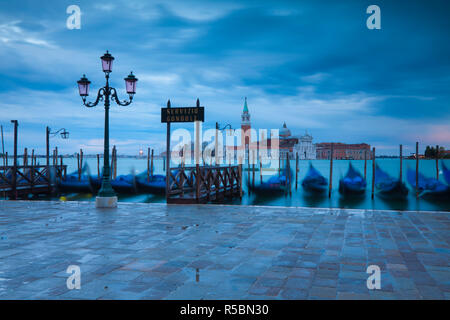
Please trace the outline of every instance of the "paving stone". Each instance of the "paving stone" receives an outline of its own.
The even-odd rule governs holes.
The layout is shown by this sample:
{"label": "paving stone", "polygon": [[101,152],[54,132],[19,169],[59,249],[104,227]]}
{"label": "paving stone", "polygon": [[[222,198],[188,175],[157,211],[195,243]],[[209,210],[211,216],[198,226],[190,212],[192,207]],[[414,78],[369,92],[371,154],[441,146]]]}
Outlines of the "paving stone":
{"label": "paving stone", "polygon": [[[0,299],[281,299],[450,299],[450,218],[447,212],[408,212],[336,209],[257,207],[246,206],[138,204],[119,203],[119,207],[110,211],[96,209],[92,202],[22,201],[6,201],[0,200],[0,225],[9,235],[0,242]],[[78,265],[81,269],[81,290],[68,290],[65,285],[68,265]],[[381,290],[368,290],[366,268],[374,263],[382,269]],[[25,210],[32,203],[33,211]]]}

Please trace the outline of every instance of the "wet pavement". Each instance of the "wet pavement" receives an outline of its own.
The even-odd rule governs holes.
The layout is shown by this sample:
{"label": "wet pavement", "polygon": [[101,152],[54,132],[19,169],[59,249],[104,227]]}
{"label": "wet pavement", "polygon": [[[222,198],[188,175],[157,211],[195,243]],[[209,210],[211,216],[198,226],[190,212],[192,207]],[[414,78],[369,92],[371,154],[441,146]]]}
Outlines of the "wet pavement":
{"label": "wet pavement", "polygon": [[[11,201],[0,201],[0,299],[450,299],[450,212],[406,212],[365,210],[203,205],[180,205],[120,203],[117,209],[95,209],[93,202]],[[368,290],[366,282],[370,274],[365,272],[370,264],[381,268],[381,289]],[[66,282],[70,274],[65,272],[70,265],[78,265],[81,271],[81,289],[68,290]]]}

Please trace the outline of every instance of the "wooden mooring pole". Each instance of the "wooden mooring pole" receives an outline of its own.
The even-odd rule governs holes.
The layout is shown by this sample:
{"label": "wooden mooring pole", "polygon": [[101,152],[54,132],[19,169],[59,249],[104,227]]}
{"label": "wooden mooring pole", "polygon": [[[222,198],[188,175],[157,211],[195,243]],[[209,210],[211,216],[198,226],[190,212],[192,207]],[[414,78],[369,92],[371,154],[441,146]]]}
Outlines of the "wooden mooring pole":
{"label": "wooden mooring pole", "polygon": [[260,176],[260,183],[261,185],[263,180],[262,173],[262,157],[260,156],[259,160]]}
{"label": "wooden mooring pole", "polygon": [[28,153],[27,155],[28,151],[27,148],[24,148],[23,160],[23,164],[24,166],[28,166]]}
{"label": "wooden mooring pole", "polygon": [[281,156],[279,152],[278,153],[278,173],[279,177],[281,173]]}
{"label": "wooden mooring pole", "polygon": [[331,146],[330,155],[330,161],[329,184],[329,198],[331,198],[332,185],[333,167],[333,162],[334,150],[334,146],[332,142]]}
{"label": "wooden mooring pole", "polygon": [[101,155],[97,154],[97,169],[98,179],[100,179],[100,168],[99,170],[100,162],[100,156]]}
{"label": "wooden mooring pole", "polygon": [[255,155],[255,150],[252,150],[252,185],[254,189],[255,185],[255,158],[256,160]]}
{"label": "wooden mooring pole", "polygon": [[151,152],[151,160],[150,173],[151,177],[153,177],[154,167],[154,149],[152,149]]}
{"label": "wooden mooring pole", "polygon": [[242,189],[242,177],[243,179],[242,170],[242,158],[240,155],[239,160],[239,167],[238,171],[239,177],[239,195],[241,201],[242,199],[243,192]]}
{"label": "wooden mooring pole", "polygon": [[288,149],[287,158],[287,169],[288,183],[289,181],[288,188],[289,196],[293,195],[292,194],[292,184],[291,179],[292,181],[290,166],[290,158],[289,151]]}
{"label": "wooden mooring pole", "polygon": [[372,160],[372,185],[371,198],[374,199],[374,195],[375,181],[375,165],[376,167],[375,160],[375,147],[373,147]]}
{"label": "wooden mooring pole", "polygon": [[438,164],[439,160],[439,145],[436,145],[436,179],[439,180],[439,162]]}
{"label": "wooden mooring pole", "polygon": [[251,181],[250,178],[250,150],[247,150],[247,169],[248,183],[250,186]]}
{"label": "wooden mooring pole", "polygon": [[364,180],[366,180],[367,174],[367,150],[364,150]]}
{"label": "wooden mooring pole", "polygon": [[12,183],[12,197],[15,201],[17,198],[17,158],[18,130],[18,121],[16,120],[11,120],[11,121],[14,125],[14,155],[13,162]]}
{"label": "wooden mooring pole", "polygon": [[111,166],[110,164],[111,171],[110,173],[111,179],[114,179],[114,174],[115,158],[114,160],[115,154],[115,146],[113,146],[111,153]]}
{"label": "wooden mooring pole", "polygon": [[81,179],[81,175],[80,162],[80,155],[81,154],[77,153],[77,165],[78,181],[82,180]]}
{"label": "wooden mooring pole", "polygon": [[147,181],[150,181],[150,148],[148,148],[147,157]]}
{"label": "wooden mooring pole", "polygon": [[114,147],[114,179],[118,178],[117,177],[117,150],[115,146]]}
{"label": "wooden mooring pole", "polygon": [[0,128],[1,126],[1,132],[2,148],[2,154],[4,170],[6,170],[6,162],[5,157],[4,140],[3,127],[1,124]]}
{"label": "wooden mooring pole", "polygon": [[419,194],[419,187],[418,182],[419,184],[419,142],[416,142],[416,189],[415,187],[416,194],[416,198],[418,198]]}
{"label": "wooden mooring pole", "polygon": [[298,152],[296,152],[296,167],[295,182],[295,188],[297,191],[298,179],[298,175],[299,167],[298,169],[299,163],[299,159]]}
{"label": "wooden mooring pole", "polygon": [[400,144],[400,175],[399,180],[401,184],[402,180],[402,175],[403,177],[402,172],[402,156],[403,158],[402,151],[402,144]]}

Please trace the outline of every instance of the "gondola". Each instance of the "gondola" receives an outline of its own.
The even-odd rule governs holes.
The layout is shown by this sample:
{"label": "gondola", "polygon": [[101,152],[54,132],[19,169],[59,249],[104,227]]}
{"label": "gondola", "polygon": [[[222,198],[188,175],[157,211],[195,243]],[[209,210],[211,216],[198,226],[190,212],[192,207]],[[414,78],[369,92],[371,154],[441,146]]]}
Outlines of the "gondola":
{"label": "gondola", "polygon": [[111,185],[115,192],[119,193],[120,194],[132,194],[137,193],[136,182],[135,176],[131,174],[127,174],[129,175],[121,175],[116,178],[111,180]]}
{"label": "gondola", "polygon": [[145,172],[145,175],[141,174],[140,175],[136,177],[136,184],[139,191],[140,192],[150,193],[155,194],[165,194],[166,184],[166,176],[164,175],[159,175],[159,174],[151,176],[147,180],[147,176]]}
{"label": "gondola", "polygon": [[[418,172],[418,190],[421,196],[427,197],[440,198],[446,198],[450,197],[450,186],[447,185],[436,179],[426,177],[422,174]],[[408,169],[407,175],[407,179],[410,185],[415,189],[416,187],[416,171],[412,170],[413,169]]]}
{"label": "gondola", "polygon": [[365,193],[366,186],[366,182],[360,173],[354,169],[350,162],[349,168],[345,177],[341,178],[339,182],[339,192],[344,196],[356,195],[359,196]]}
{"label": "gondola", "polygon": [[269,178],[267,182],[263,182],[253,187],[250,183],[248,187],[251,191],[257,194],[268,195],[278,195],[283,193],[286,192],[286,177],[284,176],[280,176],[274,175]]}
{"label": "gondola", "polygon": [[[123,194],[133,194],[137,193],[137,189],[135,176],[131,174],[126,175],[121,175],[114,179],[111,179],[110,182],[113,189],[116,193]],[[91,183],[94,189],[97,191],[101,188],[102,176],[100,178],[96,177],[91,177]]]}
{"label": "gondola", "polygon": [[447,184],[450,185],[450,169],[448,169],[443,161],[441,162],[443,171],[444,178]]}
{"label": "gondola", "polygon": [[320,172],[314,168],[314,166],[310,163],[308,172],[302,182],[302,187],[307,191],[313,193],[323,193],[327,190],[328,184],[328,180],[320,174]]}
{"label": "gondola", "polygon": [[[276,196],[285,193],[289,187],[287,183],[287,169],[282,169],[279,175],[274,175],[269,178],[267,182],[263,182],[254,186],[248,180],[248,187],[250,191],[255,193],[259,195],[264,195],[269,196],[271,195]],[[292,170],[290,175],[292,178]]]}
{"label": "gondola", "polygon": [[88,176],[82,174],[79,180],[77,171],[74,172],[69,174],[63,179],[59,180],[57,186],[58,186],[58,190],[64,193],[93,193],[94,189]]}
{"label": "gondola", "polygon": [[405,184],[398,179],[393,178],[385,172],[376,164],[375,177],[375,186],[378,192],[377,194],[382,197],[390,199],[405,199],[408,194],[408,189]]}

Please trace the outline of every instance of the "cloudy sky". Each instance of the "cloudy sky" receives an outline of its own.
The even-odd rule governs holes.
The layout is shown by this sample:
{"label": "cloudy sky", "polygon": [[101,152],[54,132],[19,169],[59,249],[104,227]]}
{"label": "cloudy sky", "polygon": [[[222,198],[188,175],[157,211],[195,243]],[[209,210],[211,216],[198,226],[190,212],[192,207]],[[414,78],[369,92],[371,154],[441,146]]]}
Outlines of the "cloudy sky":
{"label": "cloudy sky", "polygon": [[[4,127],[6,150],[12,152],[12,119],[19,119],[19,149],[34,148],[39,153],[45,153],[45,125],[55,130],[63,127],[70,131],[70,140],[52,138],[52,145],[57,144],[62,153],[72,153],[83,147],[85,153],[102,153],[103,133],[103,107],[87,108],[82,106],[75,82],[85,73],[91,81],[91,98],[104,81],[99,58],[107,49],[116,57],[111,76],[113,86],[117,87],[122,99],[126,98],[123,78],[132,70],[139,79],[134,103],[127,107],[112,106],[111,115],[111,144],[117,145],[119,154],[136,154],[140,148],[153,147],[161,151],[165,143],[165,126],[160,123],[160,109],[170,97],[173,106],[191,106],[199,98],[206,111],[204,128],[213,128],[216,121],[239,128],[243,99],[247,98],[254,128],[280,128],[285,120],[293,134],[312,133],[315,142],[331,141],[353,143],[366,142],[376,147],[379,154],[396,154],[400,143],[404,144],[407,153],[413,152],[415,140],[421,142],[421,150],[428,144],[450,146],[450,25],[448,1],[317,1],[192,1],[188,0],[172,1],[114,0],[106,1],[0,1],[0,122]],[[381,30],[369,30],[366,26],[366,7],[376,3],[381,9]],[[80,31],[66,28],[67,6],[77,4],[82,11]]]}

